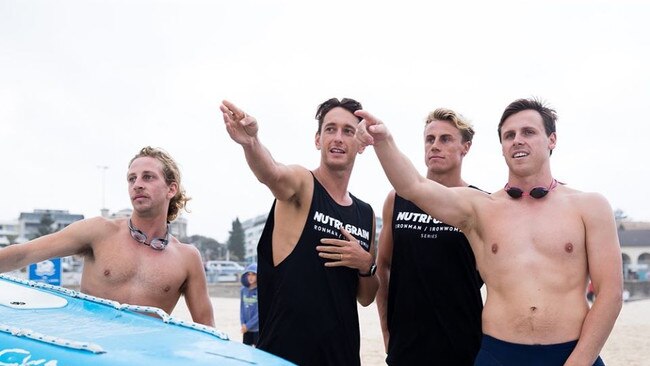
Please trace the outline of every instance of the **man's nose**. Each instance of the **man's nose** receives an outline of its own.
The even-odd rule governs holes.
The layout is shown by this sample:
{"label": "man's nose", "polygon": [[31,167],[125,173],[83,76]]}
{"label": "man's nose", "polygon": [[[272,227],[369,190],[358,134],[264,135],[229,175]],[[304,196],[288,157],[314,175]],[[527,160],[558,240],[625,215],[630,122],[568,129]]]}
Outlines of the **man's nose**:
{"label": "man's nose", "polygon": [[513,139],[513,145],[523,145],[523,139],[521,135],[516,133]]}
{"label": "man's nose", "polygon": [[431,144],[430,150],[434,151],[432,150],[438,151],[440,150],[439,145],[439,140],[434,140]]}
{"label": "man's nose", "polygon": [[142,179],[138,177],[136,177],[132,185],[132,188],[137,189],[141,189],[142,187]]}

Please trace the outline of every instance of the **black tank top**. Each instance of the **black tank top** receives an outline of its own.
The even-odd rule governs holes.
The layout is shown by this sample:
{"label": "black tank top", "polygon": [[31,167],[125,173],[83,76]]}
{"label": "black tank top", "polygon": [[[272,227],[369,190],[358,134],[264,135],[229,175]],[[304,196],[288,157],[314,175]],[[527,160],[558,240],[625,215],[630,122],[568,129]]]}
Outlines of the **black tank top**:
{"label": "black tank top", "polygon": [[482,299],[480,289],[483,283],[477,271],[474,255],[464,234],[456,228],[439,221],[425,213],[413,203],[395,194],[395,201],[392,223],[385,223],[384,230],[393,230],[393,250],[389,284],[387,315],[388,328],[390,333],[387,361],[388,365],[472,365],[480,347]]}
{"label": "black tank top", "polygon": [[314,177],[314,191],[306,223],[294,223],[304,227],[299,240],[291,254],[276,266],[273,265],[272,244],[272,234],[274,227],[274,202],[258,245],[258,299],[260,326],[259,348],[300,365],[360,365],[359,355],[360,339],[356,297],[358,284],[358,270],[345,267],[328,268],[324,266],[325,260],[319,257],[316,248],[322,238],[343,238],[338,228],[342,225],[360,242],[367,252],[373,239],[374,213],[369,205],[351,195],[353,202],[351,206],[341,206],[334,201],[319,182]]}

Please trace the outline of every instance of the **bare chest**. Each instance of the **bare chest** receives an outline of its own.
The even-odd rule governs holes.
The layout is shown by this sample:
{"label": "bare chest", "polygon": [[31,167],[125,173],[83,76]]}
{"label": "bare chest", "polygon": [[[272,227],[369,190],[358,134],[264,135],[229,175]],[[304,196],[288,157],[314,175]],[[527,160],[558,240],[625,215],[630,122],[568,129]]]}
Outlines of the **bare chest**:
{"label": "bare chest", "polygon": [[[169,247],[161,252],[144,245],[134,242],[124,241],[122,242],[103,243],[95,248],[93,257],[84,264],[84,281],[86,277],[94,287],[104,289],[105,294],[110,292],[113,297],[118,297],[122,295],[132,297],[141,295],[148,297],[167,296],[171,294],[179,294],[186,279],[187,274],[175,250]],[[118,291],[122,293],[112,294]]]}
{"label": "bare chest", "polygon": [[482,218],[486,228],[482,233],[479,251],[485,269],[510,269],[514,266],[523,266],[529,270],[533,270],[537,267],[560,266],[569,264],[576,261],[582,261],[586,258],[585,243],[585,231],[581,216],[568,207],[561,208],[551,205],[535,205],[516,207],[511,206],[496,206]]}

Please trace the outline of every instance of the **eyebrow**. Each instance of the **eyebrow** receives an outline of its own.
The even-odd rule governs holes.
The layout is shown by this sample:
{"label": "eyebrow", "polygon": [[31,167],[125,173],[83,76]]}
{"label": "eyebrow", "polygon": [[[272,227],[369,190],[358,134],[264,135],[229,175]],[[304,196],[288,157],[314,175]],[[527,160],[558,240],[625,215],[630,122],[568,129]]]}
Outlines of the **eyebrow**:
{"label": "eyebrow", "polygon": [[428,133],[430,134],[425,134],[425,137],[446,137],[444,136],[454,137],[454,135],[450,133],[445,133],[438,135],[437,135],[433,133]]}
{"label": "eyebrow", "polygon": [[[149,170],[145,170],[140,173],[145,174],[153,174],[158,175],[158,173],[154,171]],[[129,172],[131,173],[127,173],[127,177],[133,176],[138,174],[134,172]]]}

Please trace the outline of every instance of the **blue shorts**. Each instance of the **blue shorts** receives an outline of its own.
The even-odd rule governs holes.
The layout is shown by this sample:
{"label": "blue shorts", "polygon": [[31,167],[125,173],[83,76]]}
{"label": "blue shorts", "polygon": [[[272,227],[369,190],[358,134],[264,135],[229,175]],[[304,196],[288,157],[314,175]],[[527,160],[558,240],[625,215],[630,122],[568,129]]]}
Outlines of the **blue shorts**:
{"label": "blue shorts", "polygon": [[[475,360],[474,366],[553,366],[555,365],[562,366],[568,358],[578,342],[577,341],[548,345],[532,345],[518,344],[506,342],[487,335],[483,335],[481,346],[480,350]],[[599,356],[593,366],[605,366],[602,360]]]}

